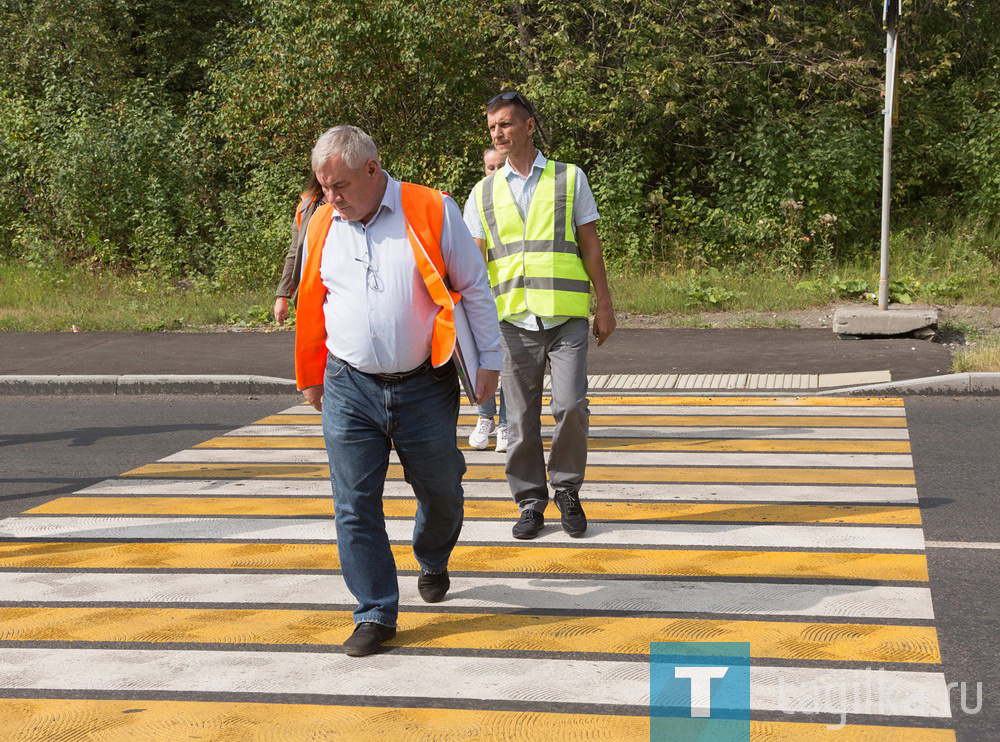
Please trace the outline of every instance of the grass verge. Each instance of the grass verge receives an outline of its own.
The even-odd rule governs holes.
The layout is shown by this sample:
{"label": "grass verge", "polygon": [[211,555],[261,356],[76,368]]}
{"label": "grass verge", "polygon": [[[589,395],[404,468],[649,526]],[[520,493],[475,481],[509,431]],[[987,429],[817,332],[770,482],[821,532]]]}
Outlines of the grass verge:
{"label": "grass verge", "polygon": [[[83,331],[194,330],[232,326],[247,327],[272,326],[272,287],[224,285],[205,279],[172,282],[150,274],[124,275],[77,266],[45,267],[9,260],[0,262],[0,331],[68,331],[76,327]],[[659,316],[663,325],[705,325],[704,313],[718,312],[779,313],[825,308],[835,302],[871,302],[877,289],[878,263],[862,261],[792,276],[764,265],[737,265],[722,271],[712,268],[697,270],[651,265],[640,271],[609,270],[609,280],[618,313]],[[900,303],[922,302],[944,306],[960,303],[991,306],[1000,305],[1000,276],[974,240],[963,240],[958,234],[911,243],[894,266],[889,300]],[[795,323],[781,318],[749,317],[742,326],[793,327]],[[944,249],[948,244],[959,245],[949,252]]]}
{"label": "grass verge", "polygon": [[210,284],[172,283],[150,276],[119,276],[109,272],[95,272],[77,267],[42,268],[9,261],[0,263],[0,331],[69,331],[76,327],[83,331],[140,331],[195,329],[220,325],[251,326],[272,323],[273,288],[224,287]]}
{"label": "grass verge", "polygon": [[977,341],[966,347],[960,349],[954,353],[952,360],[953,373],[973,372],[1000,372],[1000,337],[992,336]]}

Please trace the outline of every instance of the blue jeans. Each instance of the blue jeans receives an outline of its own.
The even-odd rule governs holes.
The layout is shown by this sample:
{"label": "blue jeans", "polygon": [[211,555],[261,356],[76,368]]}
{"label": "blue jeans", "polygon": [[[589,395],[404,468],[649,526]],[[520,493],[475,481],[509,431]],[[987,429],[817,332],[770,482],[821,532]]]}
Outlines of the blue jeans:
{"label": "blue jeans", "polygon": [[[497,408],[496,397],[494,396],[477,406],[479,416],[485,418],[493,418],[497,413]],[[507,419],[506,404],[502,387],[499,391],[499,426],[507,426]]]}
{"label": "blue jeans", "polygon": [[444,571],[461,530],[464,511],[461,481],[467,467],[457,446],[455,432],[459,408],[459,387],[453,364],[397,381],[385,381],[363,373],[330,355],[324,382],[322,422],[333,487],[338,554],[345,583],[359,603],[354,613],[355,623],[372,622],[393,627],[397,624],[399,593],[396,569],[385,524],[382,499],[391,448],[396,448],[406,480],[412,487],[418,502],[411,545],[421,569],[432,574]]}

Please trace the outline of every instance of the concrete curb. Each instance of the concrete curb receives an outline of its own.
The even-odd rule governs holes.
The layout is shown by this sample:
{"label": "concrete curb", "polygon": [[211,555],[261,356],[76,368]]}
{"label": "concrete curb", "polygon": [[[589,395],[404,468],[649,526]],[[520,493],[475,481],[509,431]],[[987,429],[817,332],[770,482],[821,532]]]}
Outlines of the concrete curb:
{"label": "concrete curb", "polygon": [[956,395],[989,396],[1000,395],[1000,373],[976,372],[954,374],[842,388],[818,392],[815,396],[850,395],[870,396],[895,395]]}
{"label": "concrete curb", "polygon": [[240,395],[291,394],[297,392],[294,380],[258,375],[132,375],[46,375],[0,376],[0,395],[68,395],[72,394],[93,395],[185,394],[202,395]]}
{"label": "concrete curb", "polygon": [[[151,394],[238,395],[297,394],[294,380],[275,377],[252,375],[131,375],[0,375],[0,395],[132,395]],[[646,391],[672,394],[710,393],[719,395],[824,396],[842,395],[879,396],[917,394],[1000,396],[1000,373],[962,373],[823,390],[813,389],[766,389],[742,390],[701,388],[684,390],[647,388],[594,390],[596,394]]]}

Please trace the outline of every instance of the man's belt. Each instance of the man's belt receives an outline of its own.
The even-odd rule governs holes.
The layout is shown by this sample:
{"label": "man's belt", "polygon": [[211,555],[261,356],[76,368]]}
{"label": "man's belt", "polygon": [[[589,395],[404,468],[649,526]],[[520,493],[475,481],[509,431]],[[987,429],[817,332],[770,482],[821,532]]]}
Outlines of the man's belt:
{"label": "man's belt", "polygon": [[368,373],[368,375],[381,381],[391,383],[398,382],[402,380],[428,372],[433,367],[429,358],[419,366],[407,372],[391,374],[381,373]]}

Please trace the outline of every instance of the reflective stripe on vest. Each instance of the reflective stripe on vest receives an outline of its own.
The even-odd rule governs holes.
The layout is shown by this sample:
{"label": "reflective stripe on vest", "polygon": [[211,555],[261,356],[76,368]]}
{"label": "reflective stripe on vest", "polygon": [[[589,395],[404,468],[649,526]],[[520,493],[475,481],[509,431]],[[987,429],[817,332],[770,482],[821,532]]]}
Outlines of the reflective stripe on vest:
{"label": "reflective stripe on vest", "polygon": [[[444,213],[443,195],[440,191],[408,183],[401,183],[401,200],[410,243],[418,270],[433,301],[440,307],[434,319],[431,342],[431,362],[436,368],[450,361],[455,346],[454,307],[462,295],[448,289],[445,282],[446,270],[440,246]],[[327,290],[320,277],[322,254],[334,216],[333,205],[325,204],[317,209],[309,222],[307,256],[300,284],[296,320],[295,357],[297,389],[323,384],[327,355],[324,307]]]}
{"label": "reflective stripe on vest", "polygon": [[488,271],[500,320],[529,311],[541,317],[588,317],[590,281],[581,259],[573,225],[573,199],[577,170],[575,166],[550,160],[543,171],[529,205],[526,224],[522,219],[505,178],[491,174],[477,184],[474,194],[486,234]]}

